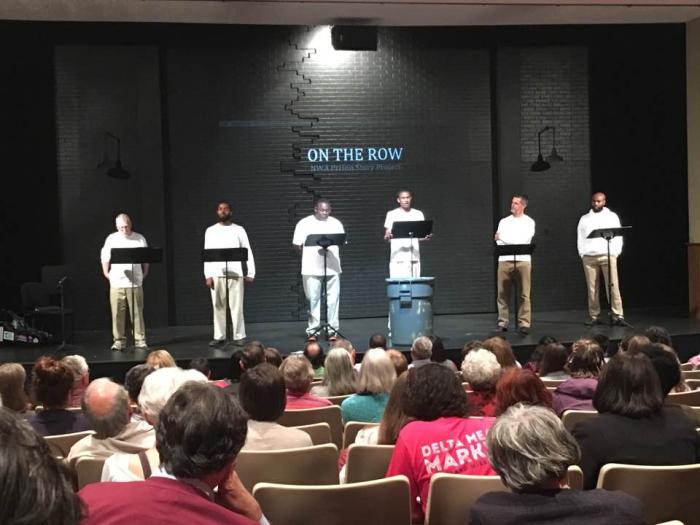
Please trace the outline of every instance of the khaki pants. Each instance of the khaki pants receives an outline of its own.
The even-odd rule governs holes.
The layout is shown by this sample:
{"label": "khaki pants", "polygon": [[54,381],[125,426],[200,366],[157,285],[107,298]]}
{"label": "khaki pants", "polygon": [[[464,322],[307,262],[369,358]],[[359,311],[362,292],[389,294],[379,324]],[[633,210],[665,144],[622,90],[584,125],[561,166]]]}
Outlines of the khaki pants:
{"label": "khaki pants", "polygon": [[133,288],[133,304],[132,301],[132,288],[110,288],[110,303],[112,315],[112,326],[114,345],[118,347],[124,347],[126,344],[125,324],[127,312],[129,316],[129,322],[131,322],[131,312],[134,311],[134,333],[135,345],[140,346],[146,344],[145,331],[145,327],[143,315],[143,288],[140,286]]}
{"label": "khaki pants", "polygon": [[[607,255],[602,255],[590,256],[584,255],[582,258],[583,267],[588,291],[588,306],[589,314],[592,319],[597,319],[601,311],[599,296],[600,288],[600,274],[602,273],[604,278],[606,298],[608,294],[608,268]],[[610,271],[612,282],[612,300],[608,297],[611,307],[612,313],[614,318],[620,318],[624,317],[621,297],[619,289],[617,266],[617,256],[611,256],[610,261]]]}
{"label": "khaki pants", "polygon": [[[229,307],[231,314],[231,322],[233,338],[235,340],[245,339],[246,335],[243,313],[244,291],[244,279],[241,277],[229,277],[228,281],[229,295]],[[216,277],[214,280],[214,286],[211,290],[213,309],[214,340],[224,340],[226,336],[225,332],[226,314],[226,277]]]}
{"label": "khaki pants", "polygon": [[509,303],[511,300],[511,286],[514,281],[517,281],[519,294],[519,307],[517,315],[517,323],[519,327],[530,327],[531,323],[531,304],[530,300],[531,280],[531,263],[528,261],[517,261],[514,269],[513,262],[498,262],[497,278],[498,296],[497,295],[498,317],[498,322],[499,326],[507,327],[509,322]]}

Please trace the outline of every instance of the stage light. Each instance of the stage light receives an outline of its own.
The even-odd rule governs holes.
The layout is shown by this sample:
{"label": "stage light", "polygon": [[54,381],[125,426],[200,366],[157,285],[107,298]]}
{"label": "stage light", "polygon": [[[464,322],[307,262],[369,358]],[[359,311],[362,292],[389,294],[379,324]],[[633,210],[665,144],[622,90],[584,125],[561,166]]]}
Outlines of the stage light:
{"label": "stage light", "polygon": [[[556,128],[552,126],[546,126],[537,132],[538,141],[538,155],[536,161],[531,166],[530,171],[535,172],[540,172],[548,170],[551,168],[551,163],[556,162],[562,162],[564,159],[557,153],[556,146]],[[550,129],[553,133],[553,140],[552,149],[550,155],[544,160],[541,147],[541,135]]]}
{"label": "stage light", "polygon": [[[98,169],[102,169],[108,167],[106,174],[110,177],[120,179],[129,179],[131,175],[123,166],[121,160],[121,139],[112,133],[107,131],[104,137],[104,148],[102,161],[97,166]],[[112,162],[109,156],[109,138],[116,142],[116,161]]]}

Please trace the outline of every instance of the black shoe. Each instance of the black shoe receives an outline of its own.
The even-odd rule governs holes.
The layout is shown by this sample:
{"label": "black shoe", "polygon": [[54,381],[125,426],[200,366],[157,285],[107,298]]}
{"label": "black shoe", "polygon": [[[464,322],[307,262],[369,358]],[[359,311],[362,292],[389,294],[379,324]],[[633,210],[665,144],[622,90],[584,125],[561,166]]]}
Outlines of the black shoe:
{"label": "black shoe", "polygon": [[530,334],[530,329],[531,328],[522,326],[518,328],[518,334],[522,336],[526,336]]}
{"label": "black shoe", "polygon": [[588,318],[585,322],[584,320],[584,325],[587,326],[601,325],[603,323],[597,318]]}
{"label": "black shoe", "polygon": [[623,327],[630,328],[633,326],[632,325],[625,321],[624,317],[619,317],[613,320],[613,325]]}
{"label": "black shoe", "polygon": [[120,345],[116,344],[113,344],[111,347],[111,351],[117,352],[125,350],[124,349],[124,347]]}
{"label": "black shoe", "polygon": [[233,340],[233,342],[232,342],[234,346],[241,346],[241,347],[245,345],[247,341],[247,338],[244,337],[244,338]]}
{"label": "black shoe", "polygon": [[209,347],[218,348],[222,347],[224,346],[226,342],[225,340],[220,340],[214,339],[209,342]]}
{"label": "black shoe", "polygon": [[499,333],[500,332],[507,332],[508,330],[507,325],[498,324],[493,330],[493,332]]}

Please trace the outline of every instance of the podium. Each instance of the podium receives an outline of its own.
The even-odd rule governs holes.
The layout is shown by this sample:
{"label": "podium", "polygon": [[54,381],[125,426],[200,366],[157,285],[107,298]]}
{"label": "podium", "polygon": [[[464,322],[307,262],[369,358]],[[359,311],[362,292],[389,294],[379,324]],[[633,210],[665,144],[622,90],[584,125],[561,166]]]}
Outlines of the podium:
{"label": "podium", "polygon": [[411,245],[411,250],[410,273],[411,277],[417,277],[420,275],[414,275],[414,268],[418,261],[413,257],[413,239],[419,240],[427,237],[432,234],[433,220],[425,220],[423,221],[397,221],[392,224],[391,237],[392,240],[401,239],[410,239]]}
{"label": "podium", "polygon": [[321,291],[321,310],[320,325],[311,333],[307,337],[317,337],[323,333],[326,339],[336,335],[345,338],[342,334],[328,323],[327,284],[327,260],[328,248],[334,245],[340,246],[346,242],[346,233],[328,233],[326,234],[310,234],[305,238],[304,246],[310,247],[319,246],[323,251],[323,277]]}

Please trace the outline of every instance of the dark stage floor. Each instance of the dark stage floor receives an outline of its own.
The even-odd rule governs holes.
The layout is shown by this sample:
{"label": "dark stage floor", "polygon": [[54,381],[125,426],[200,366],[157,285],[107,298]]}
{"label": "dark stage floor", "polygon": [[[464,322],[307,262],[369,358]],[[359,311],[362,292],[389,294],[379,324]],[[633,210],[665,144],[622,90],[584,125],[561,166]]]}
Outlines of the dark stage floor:
{"label": "dark stage floor", "polygon": [[[511,343],[519,361],[525,362],[540,338],[545,335],[553,336],[567,344],[578,338],[603,333],[613,340],[618,340],[647,326],[654,324],[666,327],[672,334],[675,346],[682,360],[700,351],[700,322],[680,313],[654,310],[632,310],[627,312],[627,319],[636,329],[602,326],[592,328],[582,325],[587,313],[583,311],[540,312],[535,315],[531,334],[525,338],[511,332],[502,333]],[[208,357],[216,376],[227,375],[231,350],[212,349],[208,345],[212,332],[211,326],[179,326],[167,328],[154,328],[147,330],[150,349],[165,348],[184,366],[194,357]],[[92,377],[108,375],[120,379],[131,366],[144,360],[146,352],[132,353],[114,352],[110,350],[111,338],[108,332],[77,332],[75,340],[66,353],[84,355],[90,364]],[[459,351],[467,341],[489,337],[495,324],[495,313],[463,315],[439,315],[434,318],[435,334],[441,336],[449,353],[455,360],[459,360]],[[259,339],[266,345],[278,348],[284,355],[303,348],[305,322],[247,323],[248,338]],[[386,333],[386,318],[342,319],[341,331],[361,352],[365,349],[368,338],[372,333]],[[58,353],[56,346],[35,347],[6,344],[0,347],[0,362],[19,362],[28,366],[34,363],[41,355]]]}

